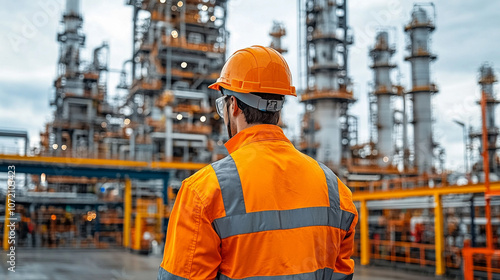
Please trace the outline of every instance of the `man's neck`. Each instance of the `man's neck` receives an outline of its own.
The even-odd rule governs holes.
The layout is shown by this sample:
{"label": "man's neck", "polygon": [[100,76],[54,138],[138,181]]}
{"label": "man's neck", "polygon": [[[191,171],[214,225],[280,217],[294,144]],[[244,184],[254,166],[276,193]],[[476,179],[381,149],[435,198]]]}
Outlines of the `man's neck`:
{"label": "man's neck", "polygon": [[237,130],[236,134],[237,133],[238,133],[243,130],[247,128],[254,127],[252,126],[260,125],[260,123],[255,123],[249,124],[244,121],[240,122],[237,122],[236,126]]}

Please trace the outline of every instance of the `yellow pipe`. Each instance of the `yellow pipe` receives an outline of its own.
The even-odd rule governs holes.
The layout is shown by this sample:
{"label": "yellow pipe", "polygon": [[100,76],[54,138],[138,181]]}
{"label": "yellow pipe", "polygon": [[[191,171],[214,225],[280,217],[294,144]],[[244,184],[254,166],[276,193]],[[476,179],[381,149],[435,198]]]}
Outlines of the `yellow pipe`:
{"label": "yellow pipe", "polygon": [[4,227],[3,246],[3,250],[8,251],[9,249],[8,239],[9,233],[9,228],[8,226],[10,221],[9,218],[8,197],[9,199],[8,192],[7,192],[6,196],[5,207],[5,218]]}
{"label": "yellow pipe", "polygon": [[123,246],[126,248],[130,248],[130,241],[131,209],[132,205],[131,184],[131,179],[127,178],[125,181],[124,202],[124,213],[123,234]]}
{"label": "yellow pipe", "polygon": [[208,165],[207,163],[201,163],[181,162],[151,162],[150,166],[151,168],[164,169],[177,169],[194,170],[198,170]]}
{"label": "yellow pipe", "polygon": [[[454,194],[477,193],[484,193],[486,189],[484,184],[470,184],[472,185],[458,186],[436,187],[432,188],[424,187],[412,189],[400,190],[381,191],[373,192],[365,192],[357,191],[353,192],[353,201],[374,200],[382,200],[398,198],[411,197],[425,196],[442,195]],[[490,184],[490,191],[500,191],[500,182],[495,182]]]}
{"label": "yellow pipe", "polygon": [[141,239],[142,235],[141,222],[142,216],[140,212],[137,212],[136,215],[135,219],[134,240],[134,244],[133,249],[139,251],[141,247]]}
{"label": "yellow pipe", "polygon": [[362,200],[361,203],[360,229],[361,247],[361,265],[368,265],[370,262],[369,238],[368,215],[368,211],[367,204],[366,200]]}
{"label": "yellow pipe", "polygon": [[78,166],[79,165],[94,165],[107,166],[105,165],[114,166],[119,166],[142,167],[147,167],[149,163],[145,162],[135,161],[121,160],[103,159],[83,158],[61,157],[33,156],[5,155],[0,155],[0,159],[5,160],[22,162],[39,163],[61,163],[65,164]]}
{"label": "yellow pipe", "polygon": [[158,231],[159,235],[161,235],[162,227],[163,216],[164,210],[163,203],[163,199],[159,197],[158,199],[157,197],[157,203],[158,219],[157,224],[158,222]]}
{"label": "yellow pipe", "polygon": [[158,169],[171,169],[194,170],[198,170],[206,166],[206,163],[176,162],[146,162],[140,161],[118,160],[106,159],[84,158],[80,158],[76,159],[71,157],[51,157],[39,156],[33,157],[29,156],[7,155],[0,154],[0,160],[12,162],[18,161],[18,162],[41,163],[56,163],[65,164],[69,166],[92,165],[107,167],[121,167],[125,166],[130,167],[134,167]]}
{"label": "yellow pipe", "polygon": [[443,215],[443,211],[441,197],[438,193],[434,195],[435,205],[434,211],[435,219],[435,252],[436,266],[436,270],[435,274],[438,276],[444,275],[445,271],[444,252],[444,242]]}

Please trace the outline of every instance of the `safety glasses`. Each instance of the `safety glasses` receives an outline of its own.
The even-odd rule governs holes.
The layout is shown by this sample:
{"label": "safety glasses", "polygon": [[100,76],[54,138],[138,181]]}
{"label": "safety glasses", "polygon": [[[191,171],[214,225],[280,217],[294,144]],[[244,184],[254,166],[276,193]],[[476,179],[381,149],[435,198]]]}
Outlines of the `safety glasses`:
{"label": "safety glasses", "polygon": [[222,119],[224,119],[224,112],[225,98],[228,96],[222,96],[218,98],[217,98],[215,102],[217,112]]}

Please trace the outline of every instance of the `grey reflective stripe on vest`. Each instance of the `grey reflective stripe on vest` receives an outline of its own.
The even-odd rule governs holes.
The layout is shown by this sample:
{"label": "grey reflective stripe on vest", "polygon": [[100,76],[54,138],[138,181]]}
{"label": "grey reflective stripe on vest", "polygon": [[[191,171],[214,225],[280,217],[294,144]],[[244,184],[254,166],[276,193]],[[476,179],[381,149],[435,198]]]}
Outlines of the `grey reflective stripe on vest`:
{"label": "grey reflective stripe on vest", "polygon": [[[332,170],[322,163],[318,162],[324,173],[327,181],[329,198],[330,203],[330,207],[334,209],[340,209],[340,201],[338,185],[338,179]],[[348,231],[350,227],[355,216],[352,212],[341,210],[340,224],[339,228]]]}
{"label": "grey reflective stripe on vest", "polygon": [[312,226],[329,226],[342,229],[348,231],[354,218],[354,214],[343,210],[327,207],[312,207],[308,208],[303,208],[288,210],[278,210],[255,212],[240,215],[228,216],[213,220],[214,227],[220,238],[225,238],[236,235],[265,231],[296,228]]}
{"label": "grey reflective stripe on vest", "polygon": [[233,158],[230,155],[225,158],[211,164],[216,174],[218,180],[225,209],[226,216],[242,214],[246,213],[246,209],[243,196],[243,192],[239,174]]}
{"label": "grey reflective stripe on vest", "polygon": [[241,234],[245,234],[272,230],[289,229],[312,226],[328,226],[348,231],[355,216],[355,214],[340,209],[340,202],[337,177],[330,169],[323,164],[318,162],[324,173],[327,183],[330,207],[314,207],[286,210],[277,210],[246,213],[242,187],[238,171],[232,156],[227,157],[212,164],[218,180],[226,213],[225,217],[220,218],[213,220],[213,226],[220,238],[225,238]]}
{"label": "grey reflective stripe on vest", "polygon": [[170,273],[171,272],[166,271],[163,267],[160,266],[157,278],[157,280],[189,280],[186,278],[180,277]]}
{"label": "grey reflective stripe on vest", "polygon": [[[296,274],[292,275],[272,276],[259,276],[243,278],[239,278],[237,279],[256,280],[320,280],[318,279],[325,280],[350,280],[353,278],[353,274],[348,275],[340,273],[335,272],[330,268],[323,268],[325,269],[320,269],[316,271],[308,273]],[[232,280],[234,279],[221,274],[218,278],[220,280]]]}
{"label": "grey reflective stripe on vest", "polygon": [[338,187],[338,182],[337,177],[332,170],[322,163],[318,162],[319,166],[322,168],[325,175],[328,187],[328,192],[329,196],[330,206],[331,207],[335,209],[340,209],[340,201]]}

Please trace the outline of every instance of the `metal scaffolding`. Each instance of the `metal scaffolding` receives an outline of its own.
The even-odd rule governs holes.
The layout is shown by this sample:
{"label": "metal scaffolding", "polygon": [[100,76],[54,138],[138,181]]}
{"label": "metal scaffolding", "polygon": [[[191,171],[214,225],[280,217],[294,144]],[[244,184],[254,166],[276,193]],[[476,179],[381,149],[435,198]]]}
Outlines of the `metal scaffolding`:
{"label": "metal scaffolding", "polygon": [[134,8],[134,43],[136,47],[133,58],[133,79],[128,98],[128,106],[133,108],[132,123],[137,124],[131,136],[129,157],[133,159],[142,154],[147,153],[160,160],[176,160],[199,162],[207,162],[214,159],[225,153],[220,146],[224,136],[221,133],[221,122],[212,105],[217,93],[207,88],[218,76],[225,60],[227,33],[225,28],[226,16],[226,1],[216,1],[206,2],[194,0],[182,1],[128,1]]}

